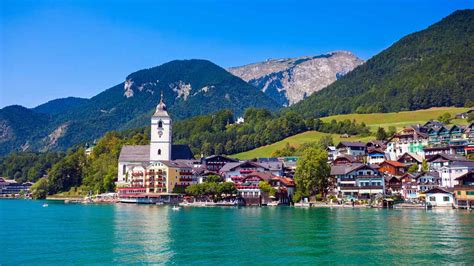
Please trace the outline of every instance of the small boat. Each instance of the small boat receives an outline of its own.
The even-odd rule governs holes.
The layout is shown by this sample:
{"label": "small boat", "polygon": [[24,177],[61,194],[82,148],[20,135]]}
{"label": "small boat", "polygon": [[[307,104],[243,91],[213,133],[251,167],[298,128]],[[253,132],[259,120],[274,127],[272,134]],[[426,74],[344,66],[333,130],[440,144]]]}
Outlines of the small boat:
{"label": "small boat", "polygon": [[162,202],[159,202],[155,203],[155,205],[164,205],[164,203]]}
{"label": "small boat", "polygon": [[180,210],[181,207],[177,206],[173,206],[172,209],[173,211],[177,211]]}
{"label": "small boat", "polygon": [[43,207],[47,207],[50,206],[46,203],[45,203],[41,206]]}

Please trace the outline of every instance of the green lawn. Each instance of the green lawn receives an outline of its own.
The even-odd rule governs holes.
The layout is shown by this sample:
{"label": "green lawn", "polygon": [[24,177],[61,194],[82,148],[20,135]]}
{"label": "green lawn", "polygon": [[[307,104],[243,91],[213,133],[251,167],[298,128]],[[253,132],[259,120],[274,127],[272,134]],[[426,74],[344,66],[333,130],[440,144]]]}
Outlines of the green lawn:
{"label": "green lawn", "polygon": [[[413,111],[407,111],[395,113],[385,113],[363,114],[353,114],[330,116],[321,119],[327,123],[333,119],[337,121],[348,119],[352,120],[355,119],[358,123],[365,122],[369,127],[374,128],[383,127],[387,129],[390,126],[394,126],[400,128],[410,125],[417,124],[422,124],[431,119],[435,120],[441,115],[447,112],[451,114],[453,118],[457,113],[461,113],[470,109],[468,108],[443,107],[441,108],[435,108]],[[467,124],[466,120],[457,119],[452,121],[453,123],[462,124]]]}
{"label": "green lawn", "polygon": [[[309,131],[307,132],[301,133],[287,138],[281,141],[272,144],[264,146],[245,152],[233,155],[230,156],[241,159],[249,159],[261,157],[270,157],[273,152],[284,147],[286,143],[296,147],[304,143],[316,142],[323,136],[328,135],[332,135],[334,142],[337,143],[341,140],[340,135],[336,134],[331,134],[314,131]],[[373,138],[371,137],[365,137],[365,138],[354,136],[356,137],[345,138],[342,140],[347,141],[367,141]]]}
{"label": "green lawn", "polygon": [[[435,119],[439,116],[447,112],[451,114],[454,118],[455,114],[467,111],[470,108],[464,108],[444,107],[442,108],[434,108],[423,110],[409,111],[394,113],[357,114],[339,115],[322,118],[323,121],[328,122],[335,118],[338,121],[346,119],[355,120],[359,123],[364,122],[371,128],[373,132],[379,127],[387,128],[394,125],[397,129],[410,125],[417,124],[422,124],[431,119]],[[332,135],[335,143],[341,141],[339,134],[330,134],[313,131],[308,131],[287,138],[283,140],[270,145],[264,146],[248,151],[230,156],[241,159],[250,159],[260,157],[270,157],[273,152],[283,147],[287,143],[296,147],[304,143],[315,142],[325,135]],[[367,141],[373,139],[373,137],[367,137],[363,138],[355,136],[344,140],[347,141]],[[466,120],[457,119],[452,121],[452,123],[459,124],[467,124]]]}

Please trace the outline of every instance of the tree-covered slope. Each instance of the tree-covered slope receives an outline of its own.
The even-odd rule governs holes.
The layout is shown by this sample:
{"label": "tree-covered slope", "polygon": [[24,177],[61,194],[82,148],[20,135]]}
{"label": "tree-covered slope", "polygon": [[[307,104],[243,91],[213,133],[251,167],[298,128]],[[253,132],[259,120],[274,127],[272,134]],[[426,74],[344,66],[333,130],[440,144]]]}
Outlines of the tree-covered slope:
{"label": "tree-covered slope", "polygon": [[77,108],[84,104],[88,101],[88,99],[73,97],[69,97],[65,98],[62,98],[49,101],[46,103],[40,105],[32,109],[34,112],[53,115],[62,113],[68,110],[73,108]]}
{"label": "tree-covered slope", "polygon": [[[75,144],[100,138],[108,131],[140,127],[148,124],[152,113],[163,93],[170,115],[176,120],[214,112],[223,109],[230,109],[237,115],[242,115],[245,109],[249,107],[256,107],[275,110],[280,106],[261,91],[229,73],[222,68],[206,60],[175,60],[157,67],[138,71],[127,76],[124,82],[104,91],[88,100],[73,103],[68,109],[65,105],[70,101],[64,99],[50,102],[31,110],[23,108],[27,119],[18,119],[14,121],[7,118],[15,113],[9,113],[13,109],[9,107],[0,110],[0,136],[2,136],[0,144],[0,155],[12,151],[63,150]],[[33,122],[28,121],[31,116],[35,117]]]}
{"label": "tree-covered slope", "polygon": [[290,108],[302,114],[306,117],[351,113],[366,113],[421,109],[437,106],[463,106],[474,101],[474,10],[457,11],[435,24],[422,31],[408,35],[329,86]]}

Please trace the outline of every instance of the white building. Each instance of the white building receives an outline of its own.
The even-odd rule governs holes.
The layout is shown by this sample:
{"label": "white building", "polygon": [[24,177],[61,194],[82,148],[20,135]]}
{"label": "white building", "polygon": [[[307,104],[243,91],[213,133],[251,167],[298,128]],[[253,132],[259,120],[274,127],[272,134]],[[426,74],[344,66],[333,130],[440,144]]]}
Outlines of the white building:
{"label": "white building", "polygon": [[187,145],[172,145],[172,120],[167,112],[166,106],[163,100],[163,94],[151,119],[151,136],[150,145],[123,145],[119,158],[118,165],[118,175],[117,186],[129,186],[131,177],[133,171],[145,171],[152,163],[183,159],[193,159],[193,155],[190,149]]}
{"label": "white building", "polygon": [[468,161],[455,161],[450,163],[439,168],[438,169],[439,174],[441,178],[441,186],[451,188],[458,184],[457,178],[469,172],[470,171],[474,170],[474,162]]}
{"label": "white building", "polygon": [[426,203],[436,207],[449,207],[453,206],[454,202],[454,198],[453,193],[450,192],[441,188],[434,188],[427,191],[426,190],[425,197],[425,201]]}

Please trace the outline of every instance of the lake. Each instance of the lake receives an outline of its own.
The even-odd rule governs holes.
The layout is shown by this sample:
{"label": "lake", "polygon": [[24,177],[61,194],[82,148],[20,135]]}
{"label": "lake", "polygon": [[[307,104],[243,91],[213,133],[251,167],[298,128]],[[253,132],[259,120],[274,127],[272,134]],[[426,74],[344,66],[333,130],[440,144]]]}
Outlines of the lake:
{"label": "lake", "polygon": [[0,265],[35,264],[125,264],[134,263],[181,264],[291,264],[415,264],[474,263],[474,212],[455,210],[403,210],[319,208],[308,209],[285,207],[235,207],[183,208],[174,212],[170,207],[120,204],[112,205],[82,205],[48,201],[49,207],[42,207],[43,201],[21,200],[0,200]]}

